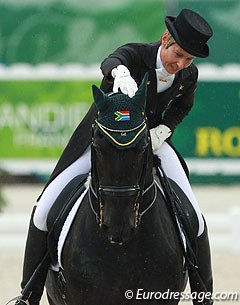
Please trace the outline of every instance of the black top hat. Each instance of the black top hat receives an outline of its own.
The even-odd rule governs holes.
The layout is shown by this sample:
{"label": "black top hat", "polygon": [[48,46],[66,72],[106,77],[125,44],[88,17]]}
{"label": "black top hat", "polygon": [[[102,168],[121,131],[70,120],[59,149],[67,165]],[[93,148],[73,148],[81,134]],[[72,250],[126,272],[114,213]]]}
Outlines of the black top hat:
{"label": "black top hat", "polygon": [[183,9],[177,17],[167,16],[165,18],[165,23],[170,33],[178,44],[186,51],[191,54],[195,56],[203,58],[209,56],[209,49],[207,44],[206,44],[209,39],[213,34],[212,30],[210,26],[205,19],[195,12],[189,9]]}

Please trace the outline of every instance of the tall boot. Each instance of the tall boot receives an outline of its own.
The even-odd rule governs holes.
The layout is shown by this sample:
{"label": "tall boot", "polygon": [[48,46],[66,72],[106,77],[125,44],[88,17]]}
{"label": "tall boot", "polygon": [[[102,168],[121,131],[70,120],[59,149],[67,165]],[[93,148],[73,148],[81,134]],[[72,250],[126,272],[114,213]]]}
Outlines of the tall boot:
{"label": "tall boot", "polygon": [[40,300],[43,293],[44,287],[49,265],[49,259],[46,259],[38,270],[37,274],[34,278],[30,285],[28,283],[33,274],[38,266],[45,256],[47,252],[47,238],[48,232],[42,231],[35,227],[33,220],[34,213],[36,207],[34,207],[31,217],[29,227],[25,250],[23,269],[23,275],[21,285],[22,290],[27,286],[25,285],[29,285],[29,293],[21,296],[15,304],[20,305],[26,304],[26,300],[31,305],[39,305]]}
{"label": "tall boot", "polygon": [[212,296],[213,286],[213,282],[211,262],[211,256],[209,243],[207,227],[206,223],[204,218],[205,225],[204,223],[204,232],[200,236],[196,238],[196,259],[198,267],[197,271],[189,271],[189,280],[191,291],[197,293],[197,299],[193,300],[193,305],[209,305],[213,304]]}

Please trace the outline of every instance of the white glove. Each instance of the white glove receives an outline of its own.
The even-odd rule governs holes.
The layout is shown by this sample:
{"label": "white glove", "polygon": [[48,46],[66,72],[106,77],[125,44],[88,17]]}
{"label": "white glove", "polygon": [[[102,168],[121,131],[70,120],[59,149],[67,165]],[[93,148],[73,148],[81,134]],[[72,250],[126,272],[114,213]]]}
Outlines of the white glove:
{"label": "white glove", "polygon": [[122,65],[118,65],[117,68],[112,69],[112,73],[111,71],[112,76],[114,79],[113,92],[116,93],[118,92],[118,89],[120,89],[122,93],[126,94],[127,95],[131,98],[133,97],[138,89],[137,85],[135,81],[131,76],[129,71],[126,66]]}
{"label": "white glove", "polygon": [[171,136],[172,132],[171,133],[171,129],[164,125],[160,125],[154,128],[150,129],[151,140],[152,144],[152,148],[154,153],[159,149],[162,144],[167,138]]}

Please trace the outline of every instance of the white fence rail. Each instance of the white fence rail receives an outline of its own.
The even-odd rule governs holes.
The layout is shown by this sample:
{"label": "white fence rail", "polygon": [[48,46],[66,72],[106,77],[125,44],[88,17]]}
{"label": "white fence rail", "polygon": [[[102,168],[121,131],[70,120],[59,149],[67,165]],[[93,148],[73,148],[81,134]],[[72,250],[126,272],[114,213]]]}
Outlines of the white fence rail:
{"label": "white fence rail", "polygon": [[28,225],[30,217],[30,214],[26,214],[22,213],[14,214],[2,213],[4,214],[0,214],[0,251],[23,251],[25,243],[27,230],[28,230]]}
{"label": "white fence rail", "polygon": [[209,236],[211,247],[213,251],[223,251],[240,253],[240,207],[234,207],[229,212],[225,213],[210,213],[204,214],[208,225],[209,232]]}
{"label": "white fence rail", "polygon": [[[240,253],[240,207],[236,207],[231,209],[228,213],[206,213],[205,216],[208,225],[210,242],[212,251],[217,252],[223,252]],[[20,214],[8,214],[0,214],[0,251],[23,251],[24,248],[30,215],[22,213]]]}

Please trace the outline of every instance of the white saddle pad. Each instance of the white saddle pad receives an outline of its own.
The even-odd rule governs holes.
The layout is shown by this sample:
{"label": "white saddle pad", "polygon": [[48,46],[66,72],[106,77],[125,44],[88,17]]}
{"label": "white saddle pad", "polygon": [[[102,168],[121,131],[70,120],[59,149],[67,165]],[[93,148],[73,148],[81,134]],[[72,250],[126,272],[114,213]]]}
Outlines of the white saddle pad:
{"label": "white saddle pad", "polygon": [[74,219],[79,208],[84,197],[88,191],[89,187],[88,186],[77,200],[73,206],[70,212],[65,221],[63,226],[59,237],[57,250],[58,258],[58,263],[61,268],[63,268],[62,265],[61,259],[62,251],[65,241],[71,226]]}

